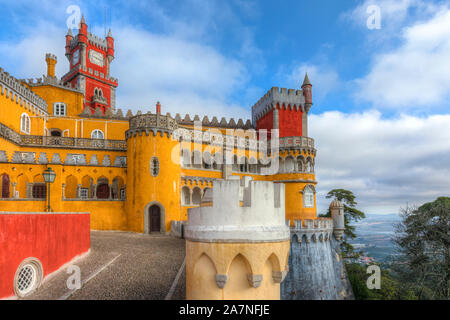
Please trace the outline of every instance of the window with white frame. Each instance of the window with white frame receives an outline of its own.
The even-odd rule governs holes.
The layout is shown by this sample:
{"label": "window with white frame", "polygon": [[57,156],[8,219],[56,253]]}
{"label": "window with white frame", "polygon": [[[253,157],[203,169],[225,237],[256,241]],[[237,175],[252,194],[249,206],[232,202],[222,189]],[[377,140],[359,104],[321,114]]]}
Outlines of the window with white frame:
{"label": "window with white frame", "polygon": [[92,131],[91,136],[92,139],[104,139],[104,135],[102,131],[97,129],[96,129]]}
{"label": "window with white frame", "polygon": [[66,109],[66,104],[57,102],[59,103],[54,103],[53,108],[53,112],[55,116],[66,116],[67,108]]}
{"label": "window with white frame", "polygon": [[314,190],[312,186],[309,185],[305,187],[303,191],[303,203],[305,208],[313,208],[314,206]]}
{"label": "window with white frame", "polygon": [[21,132],[28,134],[30,134],[30,128],[31,126],[30,117],[25,113],[24,112],[21,116],[21,120],[20,127]]}
{"label": "window with white frame", "polygon": [[80,191],[80,198],[83,199],[88,199],[89,197],[89,189],[87,188],[81,188]]}

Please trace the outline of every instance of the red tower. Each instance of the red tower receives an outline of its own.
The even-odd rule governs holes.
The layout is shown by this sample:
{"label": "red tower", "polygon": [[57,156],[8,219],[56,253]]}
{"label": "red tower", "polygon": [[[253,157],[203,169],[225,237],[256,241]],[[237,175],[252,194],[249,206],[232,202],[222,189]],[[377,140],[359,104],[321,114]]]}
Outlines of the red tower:
{"label": "red tower", "polygon": [[271,129],[279,129],[279,137],[293,137],[308,136],[307,116],[312,105],[312,97],[311,92],[312,86],[306,73],[302,86],[302,90],[298,90],[282,88],[274,87],[265,94],[252,108],[253,125],[257,130],[262,129],[266,129],[270,132]]}
{"label": "red tower", "polygon": [[87,25],[83,16],[81,20],[78,35],[73,37],[70,28],[66,36],[66,56],[70,64],[70,71],[61,78],[66,83],[70,83],[73,87],[78,86],[84,93],[84,108],[89,107],[93,115],[98,107],[104,112],[110,107],[114,112],[115,106],[115,90],[118,85],[118,80],[110,76],[110,65],[114,58],[114,40],[109,29],[108,36],[104,39],[98,37],[88,32]]}

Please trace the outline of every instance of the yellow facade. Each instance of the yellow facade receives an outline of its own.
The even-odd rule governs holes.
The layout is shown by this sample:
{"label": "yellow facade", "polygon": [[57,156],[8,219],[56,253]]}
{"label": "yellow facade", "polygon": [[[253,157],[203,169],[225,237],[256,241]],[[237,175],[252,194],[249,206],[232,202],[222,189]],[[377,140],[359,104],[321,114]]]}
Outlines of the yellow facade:
{"label": "yellow facade", "polygon": [[[281,274],[287,270],[289,247],[289,240],[281,242],[246,243],[211,243],[186,241],[186,300],[280,300],[280,290]],[[249,280],[249,275],[262,275],[262,281],[255,287]],[[227,282],[221,285],[219,280],[221,275],[226,275]]]}
{"label": "yellow facade", "polygon": [[[313,170],[316,150],[312,147],[290,148],[280,148],[280,171],[275,174],[260,174],[262,165],[258,161],[261,155],[258,150],[233,144],[231,150],[235,159],[243,162],[229,166],[216,161],[206,164],[205,154],[224,160],[225,149],[210,142],[193,142],[173,137],[178,128],[195,135],[193,121],[159,114],[125,115],[120,110],[103,114],[91,114],[84,109],[84,93],[78,89],[67,86],[54,77],[54,66],[52,58],[47,57],[48,74],[42,82],[19,81],[0,69],[0,172],[2,185],[0,203],[0,211],[43,211],[48,204],[42,193],[42,172],[50,166],[56,173],[56,181],[51,185],[50,200],[52,211],[91,212],[91,228],[101,230],[127,230],[137,232],[152,232],[150,212],[153,208],[159,212],[161,223],[159,232],[170,232],[171,222],[187,220],[187,209],[200,206],[200,199],[208,188],[213,188],[216,179],[227,179],[231,176],[249,176],[256,180],[272,181],[286,184],[285,202],[287,219],[315,219],[317,215],[314,190],[312,205],[304,206],[304,189],[315,190],[315,176]],[[241,121],[236,124],[234,120],[227,123],[205,118],[200,132],[228,136],[251,138],[255,136],[255,131]],[[183,153],[186,149],[190,160],[195,159],[195,151],[200,152],[201,164],[183,163]],[[145,125],[137,131],[129,124],[134,122],[147,121]],[[152,176],[152,158],[157,160],[158,173]],[[174,124],[177,129],[166,129],[164,121]],[[158,118],[161,123],[150,123]]]}

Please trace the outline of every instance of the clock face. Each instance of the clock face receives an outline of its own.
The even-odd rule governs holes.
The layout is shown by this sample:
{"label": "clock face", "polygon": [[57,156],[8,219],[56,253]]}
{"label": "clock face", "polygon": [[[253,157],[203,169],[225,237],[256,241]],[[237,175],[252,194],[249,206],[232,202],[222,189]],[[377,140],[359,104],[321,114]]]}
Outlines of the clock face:
{"label": "clock face", "polygon": [[101,67],[105,66],[104,65],[104,58],[102,54],[96,51],[92,50],[90,50],[89,53],[89,58],[90,62]]}
{"label": "clock face", "polygon": [[75,65],[79,62],[79,50],[76,50],[73,54],[73,60],[72,64]]}

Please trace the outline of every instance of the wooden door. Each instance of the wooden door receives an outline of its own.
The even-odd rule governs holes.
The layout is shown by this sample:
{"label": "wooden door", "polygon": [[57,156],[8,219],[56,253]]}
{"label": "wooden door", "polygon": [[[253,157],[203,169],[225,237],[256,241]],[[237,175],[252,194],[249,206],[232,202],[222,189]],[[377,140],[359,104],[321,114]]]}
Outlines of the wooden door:
{"label": "wooden door", "polygon": [[161,218],[160,213],[160,209],[158,206],[154,205],[150,208],[149,216],[150,214],[150,232],[160,232]]}

